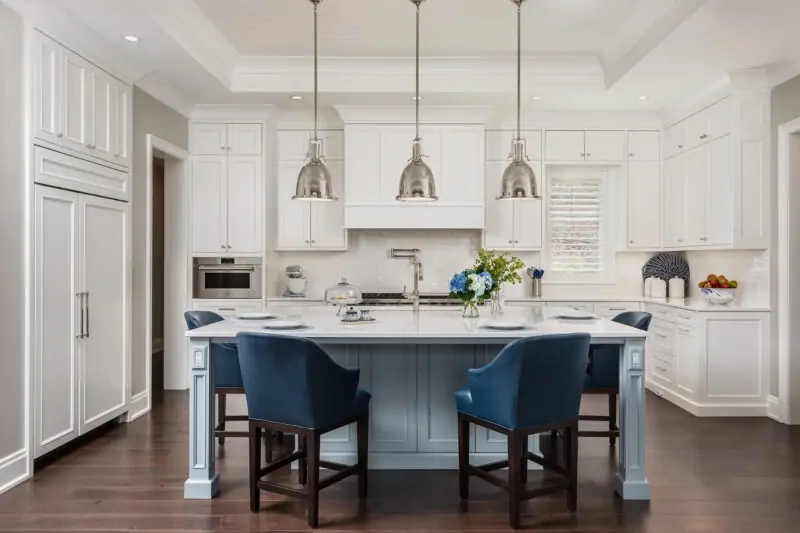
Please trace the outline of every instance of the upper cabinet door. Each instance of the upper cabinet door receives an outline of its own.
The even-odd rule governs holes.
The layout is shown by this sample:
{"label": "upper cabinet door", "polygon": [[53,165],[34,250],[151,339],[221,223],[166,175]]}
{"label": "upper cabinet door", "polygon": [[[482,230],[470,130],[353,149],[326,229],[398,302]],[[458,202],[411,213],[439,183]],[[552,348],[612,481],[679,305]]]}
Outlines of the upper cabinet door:
{"label": "upper cabinet door", "polygon": [[709,116],[708,122],[710,138],[715,139],[731,133],[733,129],[733,105],[730,98],[726,98],[711,106],[705,111]]}
{"label": "upper cabinet door", "polygon": [[262,155],[262,128],[261,124],[229,124],[227,128],[227,152],[231,155]]}
{"label": "upper cabinet door", "polygon": [[586,152],[585,143],[585,131],[554,131],[546,131],[545,146],[546,161],[584,161]]}
{"label": "upper cabinet door", "polygon": [[585,154],[587,161],[624,161],[624,137],[625,135],[623,131],[586,131]]}
{"label": "upper cabinet door", "polygon": [[79,56],[65,49],[63,62],[64,86],[63,134],[62,145],[84,153],[90,153],[93,135],[93,116],[92,75],[95,69],[91,64]]}
{"label": "upper cabinet door", "polygon": [[262,158],[258,156],[229,156],[228,161],[227,192],[227,212],[228,216],[227,237],[227,253],[259,253],[263,250],[262,240],[264,193],[263,183]]}
{"label": "upper cabinet door", "polygon": [[441,137],[441,161],[440,174],[434,173],[439,189],[438,193],[443,202],[456,205],[483,205],[485,193],[484,188],[485,160],[485,132],[483,127],[471,126],[455,126],[439,129]]}
{"label": "upper cabinet door", "polygon": [[711,244],[708,232],[708,213],[710,197],[711,177],[711,162],[709,145],[704,145],[695,148],[686,153],[687,160],[686,175],[686,191],[687,237],[686,244],[690,246],[705,246]]}
{"label": "upper cabinet door", "polygon": [[347,190],[346,197],[343,191],[334,189],[334,194],[342,198],[344,204],[356,206],[361,205],[373,205],[381,202],[383,185],[381,177],[382,165],[382,155],[384,151],[382,132],[377,128],[357,126],[349,126],[345,138],[345,150],[347,154],[344,162],[345,166],[345,186]]}
{"label": "upper cabinet door", "polygon": [[118,85],[115,79],[99,69],[94,69],[91,75],[93,100],[92,104],[93,136],[91,147],[96,156],[113,161],[118,151],[118,137],[119,133],[118,120]]}
{"label": "upper cabinet door", "polygon": [[332,202],[310,202],[310,243],[312,248],[332,250],[345,250],[347,245],[346,234],[344,227],[343,176],[344,166],[342,161],[328,161],[328,167],[331,175],[333,190],[340,200]]}
{"label": "upper cabinet door", "polygon": [[665,245],[672,247],[686,246],[687,234],[686,236],[687,200],[686,175],[687,155],[680,155],[666,161],[664,167],[664,217],[666,222],[665,227]]}
{"label": "upper cabinet door", "polygon": [[688,132],[687,121],[682,121],[671,126],[665,130],[664,147],[665,157],[670,157],[679,153],[687,149],[688,142],[687,138]]}
{"label": "upper cabinet door", "polygon": [[628,157],[629,161],[660,161],[660,132],[656,131],[630,131],[628,134]]}
{"label": "upper cabinet door", "polygon": [[131,167],[132,137],[132,98],[131,87],[120,82],[117,82],[117,113],[118,139],[117,148],[114,155],[117,162],[126,167]]}
{"label": "upper cabinet door", "polygon": [[735,159],[734,150],[734,139],[729,135],[715,140],[709,145],[710,153],[710,172],[709,195],[706,231],[708,240],[706,244],[715,245],[732,245],[734,238],[734,163]]}
{"label": "upper cabinet door", "polygon": [[227,153],[228,142],[227,135],[227,124],[203,123],[194,123],[190,125],[190,150],[193,155],[222,155]]}
{"label": "upper cabinet door", "polygon": [[628,163],[627,190],[627,224],[628,248],[640,248],[653,249],[660,247],[660,205],[661,201],[659,176],[660,172],[660,163],[656,161],[634,161]]}
{"label": "upper cabinet door", "polygon": [[303,161],[292,161],[288,162],[280,162],[278,166],[277,201],[277,218],[276,222],[277,230],[275,248],[279,250],[290,250],[307,249],[310,245],[310,233],[309,229],[311,202],[291,199],[296,191],[297,177],[303,165]]}
{"label": "upper cabinet door", "polygon": [[533,200],[512,200],[509,202],[514,203],[514,245],[515,249],[534,250],[542,249],[543,237],[543,200],[539,199]]}
{"label": "upper cabinet door", "polygon": [[191,198],[192,242],[192,249],[194,253],[227,253],[227,189],[226,185],[227,167],[227,156],[192,156],[192,165]]}
{"label": "upper cabinet door", "polygon": [[496,199],[500,192],[500,179],[507,163],[503,162],[488,162],[486,166],[486,174],[490,177],[486,181],[485,193],[486,211],[486,225],[484,233],[484,248],[499,250],[509,250],[514,248],[514,213],[515,201],[501,200]]}
{"label": "upper cabinet door", "polygon": [[34,66],[34,137],[54,143],[60,144],[63,133],[62,124],[63,116],[63,95],[62,91],[63,75],[63,51],[60,45],[35,30],[32,39]]}

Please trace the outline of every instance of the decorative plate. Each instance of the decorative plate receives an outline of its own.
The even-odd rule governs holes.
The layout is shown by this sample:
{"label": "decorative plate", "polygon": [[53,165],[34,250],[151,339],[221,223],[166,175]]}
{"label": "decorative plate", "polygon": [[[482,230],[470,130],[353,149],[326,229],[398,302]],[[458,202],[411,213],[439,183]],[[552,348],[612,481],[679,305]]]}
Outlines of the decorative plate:
{"label": "decorative plate", "polygon": [[263,326],[264,329],[275,330],[289,330],[304,329],[309,326],[301,321],[297,320],[275,320],[271,321]]}
{"label": "decorative plate", "polygon": [[279,318],[279,316],[273,313],[267,312],[248,312],[244,313],[236,314],[236,319],[241,320],[271,320]]}
{"label": "decorative plate", "polygon": [[517,320],[493,320],[483,325],[484,328],[498,330],[517,330],[524,329],[528,327],[527,321]]}
{"label": "decorative plate", "polygon": [[663,252],[655,255],[647,261],[643,267],[642,272],[643,280],[652,277],[661,279],[667,282],[671,279],[677,277],[684,280],[685,291],[688,291],[690,284],[690,272],[689,265],[683,257],[677,254],[669,252]]}

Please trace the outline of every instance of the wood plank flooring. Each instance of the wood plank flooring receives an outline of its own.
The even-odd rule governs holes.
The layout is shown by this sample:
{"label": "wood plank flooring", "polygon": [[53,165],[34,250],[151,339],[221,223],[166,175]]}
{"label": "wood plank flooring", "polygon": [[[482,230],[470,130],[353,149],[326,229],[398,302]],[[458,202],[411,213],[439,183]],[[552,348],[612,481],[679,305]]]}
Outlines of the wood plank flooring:
{"label": "wood plank flooring", "polygon": [[[523,528],[541,531],[609,533],[795,533],[800,530],[800,428],[790,428],[765,419],[698,419],[650,394],[647,399],[648,472],[652,487],[652,502],[623,502],[614,497],[611,484],[616,462],[606,439],[580,439],[578,512],[567,514],[564,496],[546,497],[523,504]],[[224,457],[217,462],[223,478],[220,498],[210,501],[183,501],[182,485],[187,473],[187,394],[167,393],[152,414],[129,425],[122,425],[43,468],[34,479],[0,497],[0,531],[119,531],[180,532],[287,531],[307,530],[304,503],[276,495],[262,494],[262,511],[254,516],[248,509],[246,441],[228,438]],[[371,471],[369,498],[363,508],[359,508],[354,478],[322,491],[320,509],[320,528],[331,531],[508,531],[506,494],[480,480],[472,479],[472,500],[464,506],[459,500],[456,471]],[[598,415],[607,406],[604,398],[585,397],[585,412]]]}

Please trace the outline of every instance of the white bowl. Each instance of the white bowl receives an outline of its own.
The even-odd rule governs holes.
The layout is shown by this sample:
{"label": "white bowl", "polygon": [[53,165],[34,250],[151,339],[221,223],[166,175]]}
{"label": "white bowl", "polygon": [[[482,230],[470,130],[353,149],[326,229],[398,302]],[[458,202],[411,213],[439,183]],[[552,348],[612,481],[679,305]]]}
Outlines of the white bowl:
{"label": "white bowl", "polygon": [[736,289],[710,288],[705,288],[701,290],[703,299],[708,303],[714,305],[725,305],[731,302],[735,299]]}

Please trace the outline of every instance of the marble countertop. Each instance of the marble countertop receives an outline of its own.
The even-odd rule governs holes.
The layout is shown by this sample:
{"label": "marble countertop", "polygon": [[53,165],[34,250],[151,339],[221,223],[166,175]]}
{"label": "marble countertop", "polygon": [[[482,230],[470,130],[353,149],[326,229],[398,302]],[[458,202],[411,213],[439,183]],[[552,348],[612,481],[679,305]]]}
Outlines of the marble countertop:
{"label": "marble countertop", "polygon": [[770,312],[769,305],[744,303],[737,301],[732,302],[726,305],[716,305],[710,304],[701,298],[663,298],[629,297],[611,298],[607,297],[599,298],[588,297],[584,298],[554,298],[545,297],[541,298],[509,298],[505,301],[510,304],[531,303],[585,302],[589,303],[608,302],[631,302],[662,305],[670,307],[700,312]]}
{"label": "marble countertop", "polygon": [[621,343],[627,338],[645,338],[647,333],[603,319],[581,320],[556,319],[557,309],[545,310],[521,307],[508,309],[501,320],[526,322],[526,329],[512,330],[495,330],[486,328],[487,323],[495,320],[486,309],[478,319],[467,319],[462,317],[460,308],[423,310],[418,313],[406,308],[382,308],[371,311],[375,322],[351,324],[344,323],[336,315],[336,309],[327,307],[309,307],[299,312],[294,311],[285,318],[299,319],[310,327],[305,329],[289,331],[268,330],[264,328],[265,321],[227,320],[186,332],[186,337],[194,338],[232,339],[240,332],[259,332],[295,336],[330,342],[431,344],[435,343],[448,344],[456,343],[475,344],[505,343],[518,338],[551,334],[579,332],[589,333],[596,342]]}

